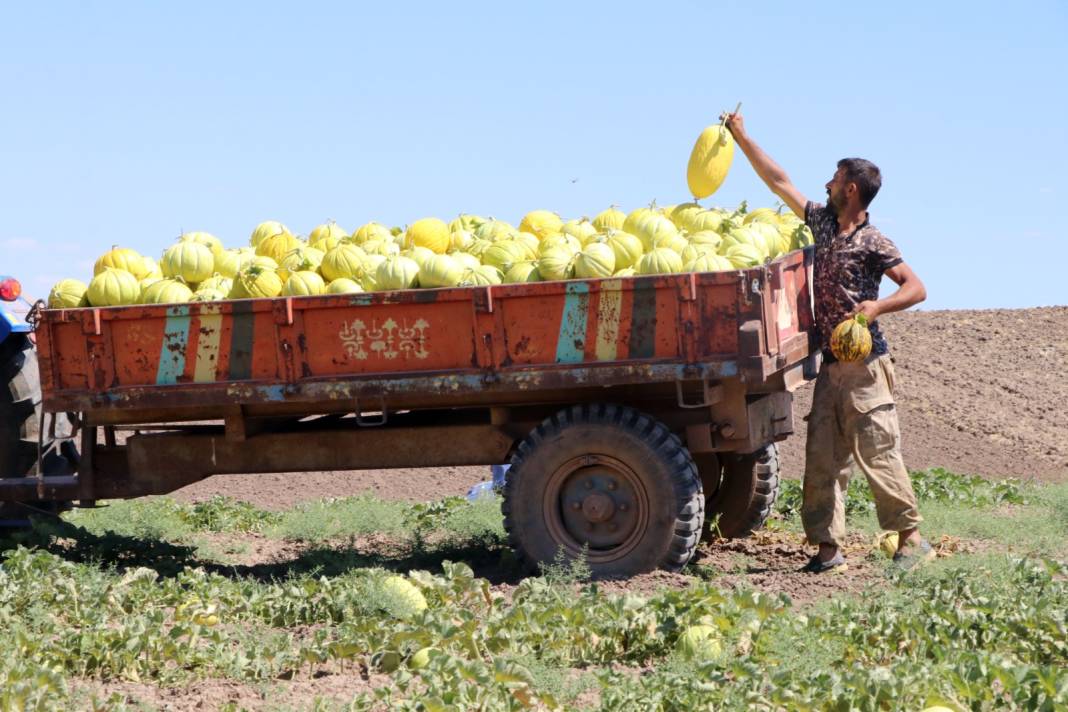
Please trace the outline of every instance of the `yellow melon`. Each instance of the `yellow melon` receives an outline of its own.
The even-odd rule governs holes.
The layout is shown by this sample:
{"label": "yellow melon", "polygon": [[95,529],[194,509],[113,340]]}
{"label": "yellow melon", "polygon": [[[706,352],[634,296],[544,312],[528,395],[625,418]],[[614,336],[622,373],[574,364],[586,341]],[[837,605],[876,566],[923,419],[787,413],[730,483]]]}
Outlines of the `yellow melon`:
{"label": "yellow melon", "polygon": [[689,189],[696,199],[706,198],[714,193],[724,182],[732,162],[734,149],[734,142],[729,130],[720,125],[713,125],[705,128],[698,137],[691,154],[687,170],[687,181]]}

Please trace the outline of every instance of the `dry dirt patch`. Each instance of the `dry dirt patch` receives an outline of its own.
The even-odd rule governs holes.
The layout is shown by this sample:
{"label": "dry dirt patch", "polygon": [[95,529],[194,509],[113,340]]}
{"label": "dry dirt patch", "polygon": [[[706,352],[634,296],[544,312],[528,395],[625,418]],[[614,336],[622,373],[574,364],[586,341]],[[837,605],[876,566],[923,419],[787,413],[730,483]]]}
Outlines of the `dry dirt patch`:
{"label": "dry dirt patch", "polygon": [[243,710],[307,709],[316,698],[331,702],[336,707],[347,705],[357,695],[391,683],[390,676],[358,670],[351,664],[342,672],[337,665],[322,665],[310,674],[304,674],[292,680],[272,680],[256,684],[218,678],[198,679],[187,684],[170,687],[139,683],[114,681],[74,680],[71,685],[81,698],[88,700],[93,696],[102,701],[116,694],[127,703],[147,705],[151,708],[179,712],[200,712],[219,709],[229,704]]}

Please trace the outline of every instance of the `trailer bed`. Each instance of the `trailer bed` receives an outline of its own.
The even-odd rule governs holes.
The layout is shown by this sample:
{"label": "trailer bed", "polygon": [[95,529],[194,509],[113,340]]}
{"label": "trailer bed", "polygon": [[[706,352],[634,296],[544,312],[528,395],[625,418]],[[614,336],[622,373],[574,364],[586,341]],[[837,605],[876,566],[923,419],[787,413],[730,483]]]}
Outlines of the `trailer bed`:
{"label": "trailer bed", "polygon": [[235,404],[317,412],[390,409],[536,402],[540,395],[561,390],[630,385],[638,389],[737,376],[756,389],[809,355],[808,333],[812,323],[808,249],[749,270],[328,296],[42,311],[36,330],[45,410],[82,412],[101,422],[174,421],[225,416]]}

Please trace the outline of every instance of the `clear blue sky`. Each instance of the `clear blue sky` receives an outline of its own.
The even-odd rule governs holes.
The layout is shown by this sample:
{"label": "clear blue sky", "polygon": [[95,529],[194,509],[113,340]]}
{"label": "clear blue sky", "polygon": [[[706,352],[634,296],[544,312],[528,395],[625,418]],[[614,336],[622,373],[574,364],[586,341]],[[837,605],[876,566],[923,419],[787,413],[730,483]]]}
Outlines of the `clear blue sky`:
{"label": "clear blue sky", "polygon": [[[871,213],[928,285],[928,308],[1017,307],[1068,303],[1064,248],[1068,169],[1068,4],[1061,2],[733,3],[562,3],[314,3],[126,2],[8,3],[0,13],[0,271],[18,275],[30,294],[42,295],[58,277],[90,278],[92,260],[114,243],[157,256],[181,230],[208,230],[232,246],[244,243],[257,221],[279,218],[301,234],[331,217],[350,230],[369,220],[400,225],[430,214],[448,219],[463,210],[517,221],[529,209],[550,208],[566,216],[591,215],[614,202],[629,210],[654,199],[663,204],[686,200],[685,167],[696,134],[739,100],[750,131],[811,199],[821,199],[837,158],[859,154],[882,167],[885,183]],[[706,204],[772,205],[773,199],[739,152],[726,183]]]}

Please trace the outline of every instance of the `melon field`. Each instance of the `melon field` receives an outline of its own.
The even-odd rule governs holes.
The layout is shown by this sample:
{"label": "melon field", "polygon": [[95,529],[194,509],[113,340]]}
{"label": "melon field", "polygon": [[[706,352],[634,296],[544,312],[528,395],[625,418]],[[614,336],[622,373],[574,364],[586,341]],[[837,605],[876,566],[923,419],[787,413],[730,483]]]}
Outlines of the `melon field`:
{"label": "melon field", "polygon": [[[882,320],[897,361],[904,450],[937,559],[914,571],[902,573],[879,551],[872,499],[863,478],[855,478],[848,495],[848,570],[816,576],[799,572],[812,550],[804,545],[799,519],[803,432],[782,445],[787,480],[767,528],[747,539],[706,543],[682,573],[653,573],[622,581],[589,581],[583,562],[561,560],[534,574],[522,570],[508,549],[496,498],[469,503],[460,495],[488,474],[484,467],[250,476],[209,479],[168,496],[113,503],[37,522],[33,530],[3,537],[0,553],[0,710],[46,709],[125,710],[509,710],[542,709],[667,710],[714,709],[801,710],[1055,710],[1068,708],[1068,422],[1063,367],[1068,361],[1068,307],[1014,311],[905,313]],[[808,408],[809,387],[796,398],[798,424]],[[684,632],[702,625],[701,641]]]}

